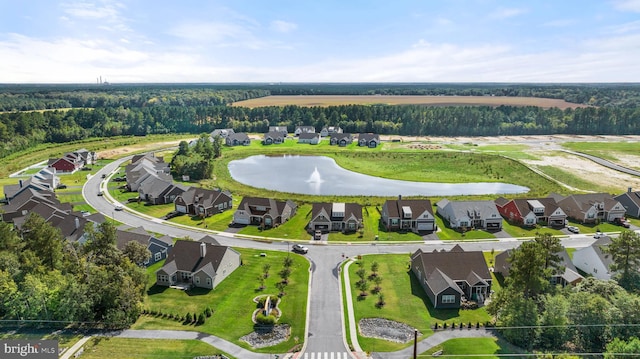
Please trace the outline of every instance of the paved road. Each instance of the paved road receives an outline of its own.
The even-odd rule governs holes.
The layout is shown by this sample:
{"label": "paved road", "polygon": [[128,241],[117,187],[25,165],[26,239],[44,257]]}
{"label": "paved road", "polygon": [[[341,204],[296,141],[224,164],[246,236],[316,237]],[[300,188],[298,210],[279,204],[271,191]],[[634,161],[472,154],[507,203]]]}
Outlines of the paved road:
{"label": "paved road", "polygon": [[640,171],[639,171],[622,166],[602,158],[587,154],[568,150],[562,150],[568,153],[586,158],[592,161],[601,165],[612,169],[621,172],[640,177]]}
{"label": "paved road", "polygon": [[[427,241],[421,243],[387,245],[380,243],[355,244],[351,245],[339,244],[320,244],[310,243],[308,257],[311,262],[312,273],[309,306],[308,337],[305,341],[305,352],[348,352],[344,340],[342,308],[341,298],[339,294],[338,265],[346,257],[368,254],[410,253],[420,248],[425,251],[453,248],[455,242]],[[208,234],[212,234],[221,244],[239,247],[287,251],[289,247],[285,240],[268,243],[237,238],[228,233],[218,233],[169,225],[158,219],[140,217],[140,215],[127,211],[115,211],[114,205],[107,200],[109,196],[101,175],[111,173],[118,170],[120,164],[130,158],[125,158],[106,165],[93,177],[86,182],[83,192],[86,202],[98,211],[123,223],[134,227],[143,226],[147,230],[176,237],[188,236],[197,240]],[[458,242],[465,250],[501,251],[518,246],[523,241],[510,238],[501,238],[495,241],[475,242]],[[564,247],[581,247],[590,245],[594,240],[591,236],[573,235],[562,240]],[[101,188],[106,196],[96,195]]]}

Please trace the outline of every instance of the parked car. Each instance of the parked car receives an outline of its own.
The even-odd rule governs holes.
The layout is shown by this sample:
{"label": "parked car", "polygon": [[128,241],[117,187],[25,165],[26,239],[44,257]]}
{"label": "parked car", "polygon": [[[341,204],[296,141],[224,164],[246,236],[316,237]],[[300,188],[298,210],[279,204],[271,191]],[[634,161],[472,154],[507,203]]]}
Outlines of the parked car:
{"label": "parked car", "polygon": [[320,230],[316,230],[314,234],[314,239],[317,240],[321,240],[322,238],[322,232]]}
{"label": "parked car", "polygon": [[118,204],[115,205],[115,210],[118,211],[122,211],[124,209],[123,205],[118,203]]}
{"label": "parked car", "polygon": [[625,228],[630,228],[630,223],[624,218],[615,218],[613,222],[614,224],[619,225]]}
{"label": "parked car", "polygon": [[57,187],[57,189],[66,189],[67,187],[67,185],[65,184],[59,184]]}
{"label": "parked car", "polygon": [[573,233],[577,233],[576,234],[580,232],[579,228],[574,226],[567,226],[567,230]]}
{"label": "parked car", "polygon": [[91,215],[91,213],[87,211],[81,211],[82,216],[86,217]]}
{"label": "parked car", "polygon": [[105,179],[107,175],[106,174],[102,174],[101,177],[102,178],[104,179],[104,177]]}
{"label": "parked car", "polygon": [[300,253],[305,254],[308,252],[308,248],[300,244],[294,244],[292,247],[293,251],[296,252]]}
{"label": "parked car", "polygon": [[603,233],[599,231],[598,231],[594,234],[594,238],[597,239],[601,238],[603,235]]}

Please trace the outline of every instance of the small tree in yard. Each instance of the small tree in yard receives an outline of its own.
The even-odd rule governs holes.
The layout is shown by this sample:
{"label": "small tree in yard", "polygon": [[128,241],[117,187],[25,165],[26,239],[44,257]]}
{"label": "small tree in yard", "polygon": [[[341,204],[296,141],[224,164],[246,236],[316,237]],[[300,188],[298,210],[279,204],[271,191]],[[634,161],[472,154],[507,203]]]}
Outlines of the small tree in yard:
{"label": "small tree in yard", "polygon": [[356,271],[356,275],[362,280],[364,280],[366,275],[366,270],[364,268],[360,268]]}
{"label": "small tree in yard", "polygon": [[279,272],[279,276],[281,277],[283,283],[288,284],[288,279],[291,273],[291,269],[289,267],[285,267]]}
{"label": "small tree in yard", "polygon": [[268,263],[267,263],[263,265],[263,272],[264,278],[268,278],[269,276],[269,271],[271,267],[272,266]]}
{"label": "small tree in yard", "polygon": [[357,287],[360,291],[360,297],[366,297],[368,293],[367,292],[369,285],[368,281],[365,279],[358,281],[356,285]]}
{"label": "small tree in yard", "polygon": [[196,323],[196,325],[201,325],[205,323],[205,317],[204,313],[200,313],[198,316]]}
{"label": "small tree in yard", "polygon": [[373,293],[377,293],[380,292],[381,288],[380,285],[382,281],[382,277],[380,276],[374,276],[372,279],[372,281],[375,285],[373,289]]}
{"label": "small tree in yard", "polygon": [[190,324],[191,323],[193,319],[191,313],[187,313],[185,319],[184,323],[186,324]]}
{"label": "small tree in yard", "polygon": [[386,304],[385,300],[384,295],[380,293],[378,296],[378,300],[376,304],[376,307],[381,308]]}
{"label": "small tree in yard", "polygon": [[259,283],[259,288],[257,288],[261,291],[265,289],[265,279],[264,275],[259,275],[257,278],[257,279]]}
{"label": "small tree in yard", "polygon": [[371,265],[371,277],[375,277],[378,276],[379,264],[377,262],[373,262]]}
{"label": "small tree in yard", "polygon": [[287,268],[291,267],[293,263],[293,259],[291,257],[287,256],[285,258],[284,256],[283,263],[284,267]]}
{"label": "small tree in yard", "polygon": [[279,292],[279,296],[281,297],[285,295],[286,294],[285,291],[284,291],[287,285],[287,284],[283,282],[280,282],[276,283],[276,288],[277,288]]}

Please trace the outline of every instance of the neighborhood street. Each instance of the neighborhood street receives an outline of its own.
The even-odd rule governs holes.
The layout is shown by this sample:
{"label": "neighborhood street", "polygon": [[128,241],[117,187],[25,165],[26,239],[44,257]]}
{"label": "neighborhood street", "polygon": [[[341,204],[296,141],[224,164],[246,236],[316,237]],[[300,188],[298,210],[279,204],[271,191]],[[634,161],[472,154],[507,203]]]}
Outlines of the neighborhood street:
{"label": "neighborhood street", "polygon": [[[303,353],[345,353],[350,352],[345,343],[343,325],[343,315],[339,284],[339,275],[338,266],[344,260],[358,255],[392,253],[404,253],[408,255],[419,248],[426,252],[450,248],[459,243],[465,250],[501,251],[515,247],[523,241],[512,238],[501,238],[496,240],[477,242],[458,242],[434,240],[421,243],[399,244],[328,244],[304,243],[310,248],[307,257],[311,263],[311,281],[309,299],[307,336]],[[166,234],[173,237],[188,237],[198,240],[208,234],[216,238],[222,245],[258,249],[287,251],[291,246],[286,239],[276,239],[270,243],[237,238],[233,234],[204,230],[200,230],[178,225],[132,212],[128,209],[115,211],[115,203],[106,190],[106,182],[111,174],[119,169],[119,165],[131,158],[127,157],[113,162],[105,166],[94,176],[87,181],[83,189],[83,195],[87,203],[106,216],[132,227],[142,226],[149,231]],[[564,247],[583,247],[591,244],[594,240],[591,236],[571,235],[561,240]],[[106,180],[101,178],[101,174],[107,174]],[[102,189],[104,196],[97,196]],[[385,354],[386,359],[392,357]],[[128,330],[129,335],[135,336]]]}

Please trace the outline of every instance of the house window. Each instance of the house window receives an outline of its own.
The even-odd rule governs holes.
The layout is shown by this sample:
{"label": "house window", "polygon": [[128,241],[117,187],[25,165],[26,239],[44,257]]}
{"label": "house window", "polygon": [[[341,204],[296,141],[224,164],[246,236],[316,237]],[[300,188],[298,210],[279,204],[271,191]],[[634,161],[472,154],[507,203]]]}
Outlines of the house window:
{"label": "house window", "polygon": [[590,219],[595,217],[595,214],[593,213],[588,213],[587,216],[587,218],[591,218]]}
{"label": "house window", "polygon": [[200,284],[200,278],[196,276],[195,279],[195,284]]}
{"label": "house window", "polygon": [[442,304],[451,304],[455,303],[455,295],[443,295],[441,300]]}
{"label": "house window", "polygon": [[161,282],[168,282],[168,280],[167,275],[158,275],[158,281]]}
{"label": "house window", "polygon": [[469,222],[465,221],[461,221],[460,224],[460,226],[464,227],[468,227],[469,226]]}
{"label": "house window", "polygon": [[162,253],[160,252],[158,252],[154,254],[154,259],[156,262],[160,260],[161,260],[162,256]]}
{"label": "house window", "polygon": [[398,224],[398,219],[394,218],[395,219],[391,219],[390,222],[392,226],[397,226]]}
{"label": "house window", "polygon": [[206,282],[207,286],[211,286],[211,278],[206,278]]}
{"label": "house window", "polygon": [[527,219],[526,222],[526,224],[533,224],[534,223],[533,219]]}

